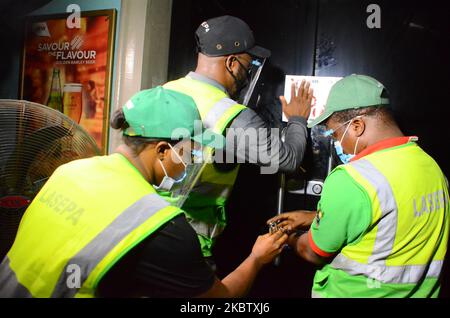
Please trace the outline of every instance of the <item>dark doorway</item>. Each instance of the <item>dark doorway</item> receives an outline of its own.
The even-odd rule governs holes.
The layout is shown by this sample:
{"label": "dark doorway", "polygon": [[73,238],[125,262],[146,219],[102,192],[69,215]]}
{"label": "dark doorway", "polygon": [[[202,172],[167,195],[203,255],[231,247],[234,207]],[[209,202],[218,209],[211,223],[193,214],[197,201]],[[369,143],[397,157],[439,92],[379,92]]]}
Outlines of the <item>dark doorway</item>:
{"label": "dark doorway", "polygon": [[[343,76],[355,73],[370,75],[378,79],[388,88],[397,118],[405,134],[419,136],[421,147],[435,158],[446,175],[450,175],[450,163],[445,143],[449,135],[445,127],[444,116],[450,96],[450,62],[450,21],[444,2],[432,1],[405,1],[297,0],[174,0],[173,5],[169,71],[169,80],[183,76],[196,67],[194,32],[198,25],[208,18],[228,14],[242,18],[253,30],[258,44],[271,49],[272,55],[262,74],[259,85],[263,87],[263,101],[256,110],[274,126],[282,126],[279,97],[283,92],[285,74],[331,76]],[[278,175],[260,175],[258,167],[250,165],[242,165],[228,208],[229,224],[216,246],[215,253],[220,275],[224,275],[236,267],[248,254],[256,236],[265,229],[265,222],[276,210]],[[314,267],[285,251],[279,267],[269,266],[260,274],[249,296],[254,297],[309,297],[314,271]],[[313,208],[317,199],[288,195],[285,200],[286,210]],[[377,3],[381,9],[381,29],[369,29],[366,23],[369,13],[365,10],[370,3]],[[450,297],[450,272],[445,269],[441,296]],[[306,169],[311,164],[307,156],[305,160]]]}

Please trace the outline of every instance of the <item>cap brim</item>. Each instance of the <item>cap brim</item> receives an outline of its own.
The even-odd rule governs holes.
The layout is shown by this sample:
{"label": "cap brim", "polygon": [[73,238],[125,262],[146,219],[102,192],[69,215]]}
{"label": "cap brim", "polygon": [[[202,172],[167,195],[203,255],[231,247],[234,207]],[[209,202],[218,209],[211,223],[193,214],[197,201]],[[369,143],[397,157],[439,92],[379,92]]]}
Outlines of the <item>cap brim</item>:
{"label": "cap brim", "polygon": [[332,112],[328,112],[324,111],[321,115],[316,118],[309,123],[307,125],[308,128],[311,128],[321,123],[325,120],[332,115]]}
{"label": "cap brim", "polygon": [[251,48],[247,50],[246,49],[246,53],[259,58],[267,58],[271,56],[271,51],[262,47],[258,46],[255,46]]}
{"label": "cap brim", "polygon": [[203,133],[192,137],[191,139],[205,146],[207,146],[216,149],[223,149],[225,146],[226,140],[224,136],[220,134],[215,133],[211,130],[207,129],[203,131]]}

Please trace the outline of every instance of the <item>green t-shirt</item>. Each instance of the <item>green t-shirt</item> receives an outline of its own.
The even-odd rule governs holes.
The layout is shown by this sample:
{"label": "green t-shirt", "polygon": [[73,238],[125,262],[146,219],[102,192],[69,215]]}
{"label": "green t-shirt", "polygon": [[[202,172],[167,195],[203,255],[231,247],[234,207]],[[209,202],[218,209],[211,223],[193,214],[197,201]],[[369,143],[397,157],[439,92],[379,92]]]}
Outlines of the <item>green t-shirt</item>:
{"label": "green t-shirt", "polygon": [[311,234],[314,244],[322,251],[328,254],[337,252],[345,246],[358,243],[368,228],[371,222],[372,214],[371,202],[364,188],[360,185],[343,169],[337,168],[328,176],[324,184],[321,198],[318,204],[318,214],[311,227]]}

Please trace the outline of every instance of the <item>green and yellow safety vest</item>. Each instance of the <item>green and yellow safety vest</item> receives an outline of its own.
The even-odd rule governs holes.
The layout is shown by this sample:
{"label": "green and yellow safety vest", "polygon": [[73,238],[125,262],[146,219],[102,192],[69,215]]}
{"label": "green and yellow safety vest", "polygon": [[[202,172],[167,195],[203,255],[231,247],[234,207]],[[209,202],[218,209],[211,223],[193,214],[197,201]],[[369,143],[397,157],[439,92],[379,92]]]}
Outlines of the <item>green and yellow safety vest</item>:
{"label": "green and yellow safety vest", "polygon": [[135,246],[165,223],[183,211],[170,205],[156,193],[152,186],[145,180],[137,169],[123,156],[118,153],[109,156],[97,157],[74,161],[59,167],[53,174],[32,202],[22,218],[14,244],[0,266],[0,297],[94,297],[100,281],[116,262]]}
{"label": "green and yellow safety vest", "polygon": [[331,263],[316,272],[312,294],[318,297],[437,297],[439,290],[439,278],[447,248],[449,229],[449,197],[447,181],[436,162],[417,145],[411,142],[406,144],[378,151],[336,168],[345,170],[367,194],[372,207],[372,217],[370,225],[360,240],[344,247]]}
{"label": "green and yellow safety vest", "polygon": [[[186,213],[190,223],[195,230],[199,238],[202,250],[204,256],[211,256],[211,249],[216,237],[222,232],[226,225],[225,203],[230,195],[238,173],[239,165],[228,171],[221,171],[212,163],[206,165],[198,182],[183,205],[183,209]],[[237,103],[228,97],[225,92],[218,88],[205,82],[194,79],[189,76],[162,85],[166,88],[184,93],[192,97],[197,105],[203,124],[207,128],[212,130],[216,133],[225,135],[225,130],[232,120],[246,107]]]}

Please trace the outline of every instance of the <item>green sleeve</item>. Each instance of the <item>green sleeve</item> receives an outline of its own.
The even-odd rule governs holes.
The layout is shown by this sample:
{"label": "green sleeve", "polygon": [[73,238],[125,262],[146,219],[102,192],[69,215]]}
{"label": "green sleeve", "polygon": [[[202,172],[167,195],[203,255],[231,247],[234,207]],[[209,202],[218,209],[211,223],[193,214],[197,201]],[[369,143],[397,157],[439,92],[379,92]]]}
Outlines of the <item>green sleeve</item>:
{"label": "green sleeve", "polygon": [[328,253],[333,253],[338,251],[347,245],[357,243],[370,225],[372,216],[371,205],[368,195],[364,188],[360,185],[342,168],[336,168],[325,180],[322,194],[318,206],[317,216],[312,224],[310,233],[313,245],[321,251]]}

